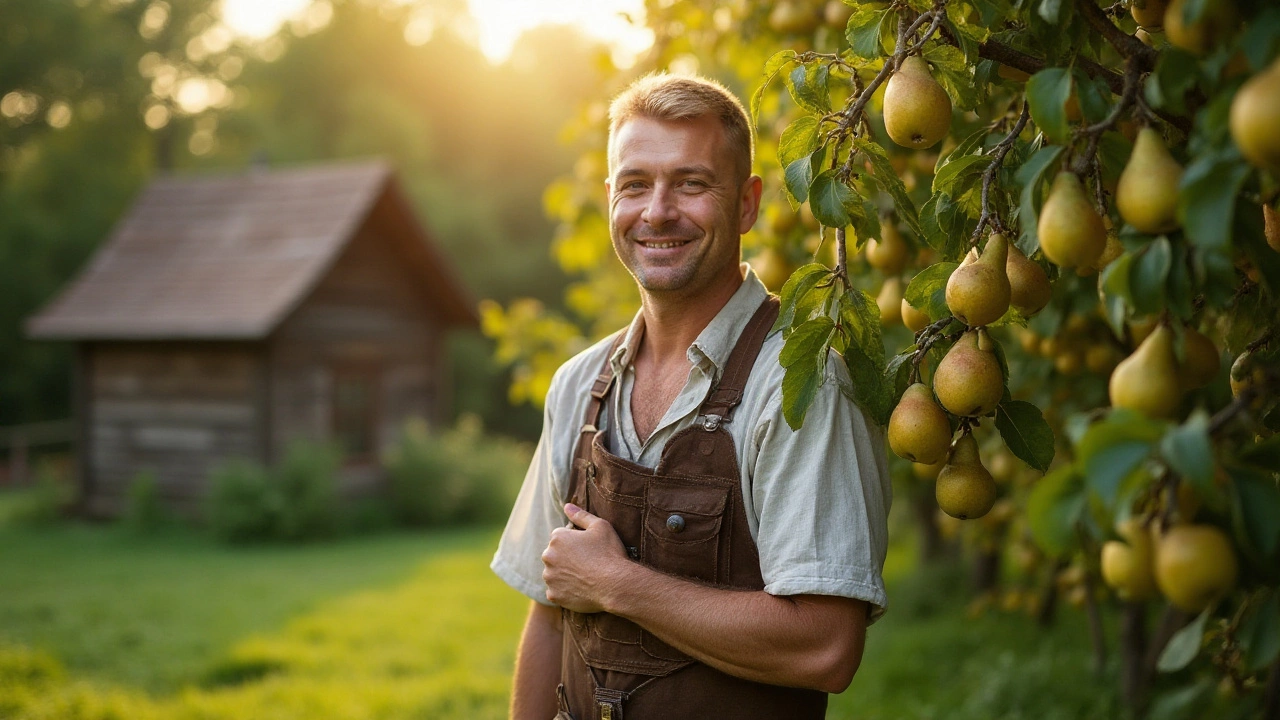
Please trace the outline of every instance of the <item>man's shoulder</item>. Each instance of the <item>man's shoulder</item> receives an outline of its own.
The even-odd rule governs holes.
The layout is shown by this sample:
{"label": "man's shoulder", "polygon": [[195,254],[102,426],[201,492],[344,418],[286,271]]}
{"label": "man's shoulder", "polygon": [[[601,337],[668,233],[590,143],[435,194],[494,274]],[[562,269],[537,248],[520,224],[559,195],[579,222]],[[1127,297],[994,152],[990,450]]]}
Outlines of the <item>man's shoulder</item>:
{"label": "man's shoulder", "polygon": [[586,392],[603,368],[610,350],[619,334],[625,332],[626,327],[603,338],[575,355],[563,363],[555,372],[548,396],[548,406],[552,405],[562,398],[569,399]]}

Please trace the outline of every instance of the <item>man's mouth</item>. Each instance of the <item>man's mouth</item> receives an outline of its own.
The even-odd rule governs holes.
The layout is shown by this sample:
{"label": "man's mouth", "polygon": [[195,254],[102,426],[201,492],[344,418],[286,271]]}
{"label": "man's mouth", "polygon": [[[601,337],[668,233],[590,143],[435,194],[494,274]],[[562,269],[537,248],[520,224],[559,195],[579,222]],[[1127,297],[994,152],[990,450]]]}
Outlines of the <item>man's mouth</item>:
{"label": "man's mouth", "polygon": [[659,249],[667,249],[679,247],[692,242],[692,240],[637,240],[637,242],[648,248]]}

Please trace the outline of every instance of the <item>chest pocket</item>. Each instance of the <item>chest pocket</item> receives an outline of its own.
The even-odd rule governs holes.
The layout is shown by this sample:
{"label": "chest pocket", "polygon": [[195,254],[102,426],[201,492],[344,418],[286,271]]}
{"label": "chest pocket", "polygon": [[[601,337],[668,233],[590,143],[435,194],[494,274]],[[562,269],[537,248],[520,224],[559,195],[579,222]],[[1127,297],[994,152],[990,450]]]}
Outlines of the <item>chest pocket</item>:
{"label": "chest pocket", "polygon": [[727,485],[663,478],[650,480],[647,487],[642,556],[644,562],[664,572],[710,583],[721,583],[728,575],[722,550],[727,533],[726,508],[731,488]]}

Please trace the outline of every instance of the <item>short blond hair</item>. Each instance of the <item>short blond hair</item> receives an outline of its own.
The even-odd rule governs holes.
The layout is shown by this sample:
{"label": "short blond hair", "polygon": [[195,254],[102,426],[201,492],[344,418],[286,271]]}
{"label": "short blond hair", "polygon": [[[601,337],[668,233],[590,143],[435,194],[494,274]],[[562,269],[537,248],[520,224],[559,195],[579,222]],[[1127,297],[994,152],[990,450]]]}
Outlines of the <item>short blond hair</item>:
{"label": "short blond hair", "polygon": [[619,129],[627,122],[638,117],[668,121],[687,120],[713,114],[720,120],[730,151],[734,154],[740,181],[750,176],[753,160],[753,140],[751,124],[747,113],[739,99],[719,82],[708,78],[693,76],[677,76],[664,73],[651,73],[637,80],[612,101],[609,111],[609,160],[613,162],[612,143]]}

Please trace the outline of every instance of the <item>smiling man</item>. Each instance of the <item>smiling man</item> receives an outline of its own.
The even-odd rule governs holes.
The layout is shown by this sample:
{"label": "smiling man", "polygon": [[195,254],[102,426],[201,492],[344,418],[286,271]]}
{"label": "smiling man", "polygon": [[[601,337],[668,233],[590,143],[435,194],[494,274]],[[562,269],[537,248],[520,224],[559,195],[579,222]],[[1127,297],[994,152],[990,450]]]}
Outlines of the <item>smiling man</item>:
{"label": "smiling man", "polygon": [[885,608],[882,573],[890,492],[881,432],[838,388],[849,380],[841,362],[832,362],[802,429],[792,432],[781,414],[781,333],[771,332],[779,306],[741,259],[740,237],[753,226],[761,203],[762,180],[752,174],[751,126],[740,102],[719,84],[698,78],[652,75],[633,83],[610,107],[608,195],[611,235],[616,254],[638,283],[643,305],[632,324],[568,361],[556,374],[548,393],[542,437],[491,567],[503,580],[533,600],[517,655],[511,712],[516,720],[691,718],[823,718],[828,694],[847,688],[861,661],[866,628]]}

